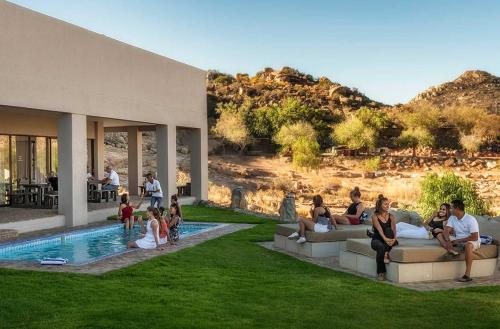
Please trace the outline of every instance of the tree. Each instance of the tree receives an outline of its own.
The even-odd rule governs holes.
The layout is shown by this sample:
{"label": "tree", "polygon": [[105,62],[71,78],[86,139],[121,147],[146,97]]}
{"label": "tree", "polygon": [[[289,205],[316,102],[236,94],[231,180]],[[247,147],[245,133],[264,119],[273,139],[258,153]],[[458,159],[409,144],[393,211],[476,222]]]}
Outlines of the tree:
{"label": "tree", "polygon": [[288,154],[292,151],[292,147],[297,140],[303,137],[308,140],[312,140],[316,141],[316,133],[312,125],[306,122],[297,122],[297,123],[289,125],[282,126],[278,133],[274,137],[274,141],[281,146],[280,152],[283,154]]}
{"label": "tree", "polygon": [[246,125],[247,115],[249,111],[248,104],[244,104],[238,107],[235,103],[229,102],[231,103],[221,104],[217,107],[217,112],[219,116],[215,125],[212,130],[215,135],[222,138],[227,141],[238,146],[240,152],[243,152],[247,145],[251,143],[251,138]]}
{"label": "tree", "polygon": [[320,153],[320,146],[318,142],[314,139],[309,139],[303,136],[301,136],[293,143],[292,148],[292,161],[295,166],[301,168],[317,168],[321,162]]}
{"label": "tree", "polygon": [[418,127],[416,128],[410,128],[403,131],[399,137],[397,141],[400,146],[412,148],[414,158],[416,155],[416,149],[420,147],[431,147],[434,145],[435,141],[434,137],[427,129]]}
{"label": "tree", "polygon": [[489,206],[478,194],[475,185],[470,181],[451,172],[447,172],[442,177],[435,174],[430,174],[425,177],[421,184],[421,196],[418,202],[418,207],[421,213],[424,217],[428,217],[439,208],[440,204],[444,202],[450,202],[455,199],[463,200],[466,206],[467,213],[479,215],[484,215],[489,213]]}
{"label": "tree", "polygon": [[387,128],[390,124],[390,120],[387,115],[379,110],[377,110],[365,107],[363,107],[356,111],[356,117],[364,123],[367,126],[371,127],[379,132]]}
{"label": "tree", "polygon": [[353,116],[345,121],[335,126],[332,137],[336,142],[340,144],[344,144],[351,149],[355,150],[364,148],[371,149],[375,149],[378,134],[373,128],[366,125],[358,118]]}

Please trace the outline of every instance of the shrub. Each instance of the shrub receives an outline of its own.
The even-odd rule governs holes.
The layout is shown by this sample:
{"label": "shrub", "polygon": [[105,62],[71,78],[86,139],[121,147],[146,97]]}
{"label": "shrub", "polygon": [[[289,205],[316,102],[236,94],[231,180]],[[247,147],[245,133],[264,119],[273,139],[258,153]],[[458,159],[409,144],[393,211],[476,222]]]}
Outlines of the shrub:
{"label": "shrub", "polygon": [[280,150],[282,154],[287,154],[291,152],[293,144],[300,138],[303,137],[309,140],[316,140],[316,133],[312,125],[306,122],[299,122],[294,124],[282,126],[278,133],[274,137],[274,141],[281,146],[281,150]]}
{"label": "shrub", "polygon": [[364,148],[371,149],[375,148],[378,134],[374,129],[365,125],[361,120],[354,116],[349,119],[335,126],[332,137],[339,144],[343,144],[347,145],[351,149],[355,149],[353,150]]}
{"label": "shrub", "polygon": [[320,157],[320,147],[317,141],[313,139],[308,139],[302,136],[297,139],[292,146],[292,161],[295,166],[301,168],[317,168],[319,165],[321,160]]}
{"label": "shrub", "polygon": [[363,166],[364,170],[369,171],[377,171],[380,167],[381,163],[381,159],[380,156],[376,156],[369,159],[367,159],[363,162]]}
{"label": "shrub", "polygon": [[385,129],[389,126],[390,120],[387,115],[383,112],[365,107],[361,107],[356,113],[356,117],[362,121],[364,125],[371,127],[379,132],[384,129]]}
{"label": "shrub", "polygon": [[233,77],[229,75],[222,74],[218,76],[212,81],[216,84],[223,84],[225,85],[233,83],[235,81],[234,77]]}
{"label": "shrub", "polygon": [[441,126],[442,118],[443,116],[439,110],[430,104],[424,103],[417,106],[414,106],[410,112],[402,112],[398,114],[398,119],[403,125],[406,129],[413,129],[420,128],[432,132]]}
{"label": "shrub", "polygon": [[439,208],[440,204],[444,202],[450,202],[455,199],[459,199],[463,200],[466,206],[466,212],[471,214],[482,215],[489,213],[489,206],[477,193],[475,185],[470,181],[466,179],[449,172],[440,177],[436,174],[430,174],[425,177],[421,184],[421,196],[418,202],[418,207],[423,217],[428,217]]}
{"label": "shrub", "polygon": [[482,139],[481,137],[474,134],[469,134],[471,135],[461,135],[460,139],[460,143],[465,150],[471,153],[479,151],[480,147],[482,143]]}
{"label": "shrub", "polygon": [[251,138],[246,125],[246,118],[248,111],[247,103],[239,107],[233,103],[228,103],[226,104],[220,104],[217,108],[217,112],[219,117],[215,125],[212,129],[212,131],[215,135],[220,137],[227,141],[236,145],[239,147],[240,151],[243,151],[247,145],[251,143]]}
{"label": "shrub", "polygon": [[423,147],[432,147],[435,142],[434,136],[426,129],[417,127],[418,128],[411,128],[404,130],[398,138],[397,141],[398,144],[403,147],[408,147],[413,149],[413,156],[415,156],[416,148]]}

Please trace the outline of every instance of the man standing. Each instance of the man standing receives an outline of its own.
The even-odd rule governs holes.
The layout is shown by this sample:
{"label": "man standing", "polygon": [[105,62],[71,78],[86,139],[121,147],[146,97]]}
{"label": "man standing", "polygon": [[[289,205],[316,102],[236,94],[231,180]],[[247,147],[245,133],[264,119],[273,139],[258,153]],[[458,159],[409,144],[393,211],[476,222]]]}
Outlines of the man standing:
{"label": "man standing", "polygon": [[[462,200],[455,200],[451,202],[451,215],[448,221],[445,229],[443,233],[444,238],[447,243],[449,248],[455,247],[465,251],[466,270],[464,275],[458,280],[461,282],[469,282],[473,279],[470,277],[472,265],[474,257],[474,252],[480,248],[480,240],[479,227],[476,219],[472,216],[465,213],[465,207]],[[455,237],[449,235],[453,229],[455,233]]]}
{"label": "man standing", "polygon": [[154,208],[156,203],[158,208],[163,206],[163,195],[160,183],[158,180],[154,179],[151,173],[148,173],[146,176],[145,190],[153,195],[151,197],[151,202],[150,206]]}
{"label": "man standing", "polygon": [[107,175],[107,177],[102,180],[102,189],[105,190],[117,190],[120,184],[118,174],[113,170],[111,166],[107,165],[109,166],[106,166],[105,171]]}

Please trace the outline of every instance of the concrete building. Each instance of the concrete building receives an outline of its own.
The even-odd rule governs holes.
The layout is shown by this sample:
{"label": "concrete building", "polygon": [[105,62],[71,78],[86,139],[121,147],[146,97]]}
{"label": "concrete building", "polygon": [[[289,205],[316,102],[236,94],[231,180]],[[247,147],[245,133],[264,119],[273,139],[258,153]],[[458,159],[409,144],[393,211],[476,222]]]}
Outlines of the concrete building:
{"label": "concrete building", "polygon": [[6,200],[6,190],[20,178],[35,183],[51,170],[57,170],[59,181],[59,218],[67,226],[84,225],[92,220],[87,207],[87,185],[85,177],[89,165],[98,177],[103,177],[104,131],[122,131],[128,133],[128,162],[129,192],[136,195],[142,178],[141,142],[142,130],[156,130],[158,157],[158,175],[166,198],[176,193],[176,129],[190,129],[192,195],[198,199],[207,200],[207,124],[206,101],[206,72],[202,70],[123,43],[107,37],[4,1],[0,1],[0,204]]}

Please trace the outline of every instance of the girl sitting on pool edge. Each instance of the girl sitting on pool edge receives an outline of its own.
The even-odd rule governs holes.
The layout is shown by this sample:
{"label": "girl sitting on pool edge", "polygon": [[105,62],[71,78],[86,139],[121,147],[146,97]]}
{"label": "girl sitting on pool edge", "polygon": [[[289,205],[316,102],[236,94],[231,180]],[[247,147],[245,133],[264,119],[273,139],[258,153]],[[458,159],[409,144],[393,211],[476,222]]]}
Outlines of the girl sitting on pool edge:
{"label": "girl sitting on pool edge", "polygon": [[138,219],[141,226],[141,231],[146,235],[141,239],[137,240],[133,242],[128,242],[127,247],[131,248],[152,249],[161,250],[165,249],[161,245],[161,241],[159,235],[159,230],[160,226],[159,222],[160,218],[160,214],[158,209],[153,207],[148,207],[147,210],[148,221],[145,229],[142,219]]}
{"label": "girl sitting on pool edge", "polygon": [[134,223],[137,220],[139,220],[139,216],[133,216],[134,209],[139,209],[143,201],[143,197],[141,197],[141,201],[137,204],[130,203],[130,199],[128,193],[121,194],[121,202],[119,206],[118,213],[118,217],[124,225],[124,229],[133,229]]}

